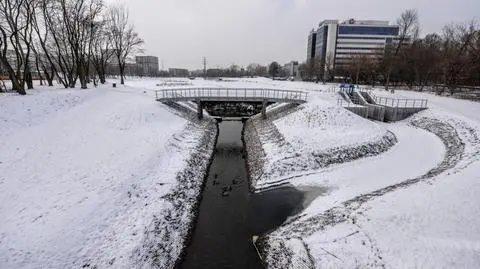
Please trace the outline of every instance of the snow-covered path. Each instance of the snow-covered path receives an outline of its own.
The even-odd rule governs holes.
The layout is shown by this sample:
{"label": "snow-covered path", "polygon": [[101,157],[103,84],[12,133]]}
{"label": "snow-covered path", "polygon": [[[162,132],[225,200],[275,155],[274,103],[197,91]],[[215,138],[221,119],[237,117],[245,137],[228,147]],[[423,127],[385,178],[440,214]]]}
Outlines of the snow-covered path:
{"label": "snow-covered path", "polygon": [[[476,194],[479,190],[480,140],[480,103],[419,93],[398,91],[396,95],[388,97],[428,98],[430,108],[402,122],[382,125],[395,134],[398,142],[387,151],[375,156],[331,166],[317,170],[294,173],[275,181],[308,188],[314,186],[321,188],[322,192],[306,209],[279,228],[263,237],[267,246],[265,258],[270,268],[477,268],[480,264],[478,257],[480,246],[480,232],[478,228],[480,209]],[[302,143],[313,144],[311,140],[318,140],[313,130],[287,130],[286,134],[296,132],[303,136]],[[333,101],[330,95],[319,92],[314,95],[325,100]]]}
{"label": "snow-covered path", "polygon": [[379,155],[337,165],[319,171],[290,181],[291,184],[298,186],[316,186],[328,189],[327,193],[317,198],[304,212],[307,214],[328,209],[356,196],[400,182],[408,178],[412,178],[423,174],[440,163],[444,159],[445,147],[440,139],[431,133],[404,123],[400,123],[386,127],[397,137],[398,142],[390,149],[386,152]]}
{"label": "snow-covered path", "polygon": [[[186,167],[186,162],[199,143],[205,131],[189,124],[186,120],[171,113],[163,106],[155,102],[149,93],[123,87],[118,89],[64,90],[37,92],[27,96],[0,96],[2,122],[0,129],[0,242],[0,268],[78,268],[84,266],[98,266],[102,269],[109,264],[117,268],[128,268],[141,267],[150,261],[141,256],[152,250],[142,248],[147,230],[156,216],[161,218],[162,210],[171,206],[163,197],[178,185],[177,174]],[[181,238],[177,238],[178,243],[175,256],[183,246]],[[189,227],[188,219],[179,219],[185,227]],[[172,256],[168,262],[174,262],[176,257]]]}

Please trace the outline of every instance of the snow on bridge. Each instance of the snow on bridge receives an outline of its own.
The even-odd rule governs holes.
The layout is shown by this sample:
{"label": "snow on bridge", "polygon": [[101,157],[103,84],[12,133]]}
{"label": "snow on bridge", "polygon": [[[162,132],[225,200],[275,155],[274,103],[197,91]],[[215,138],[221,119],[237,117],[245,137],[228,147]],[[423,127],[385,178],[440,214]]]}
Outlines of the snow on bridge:
{"label": "snow on bridge", "polygon": [[166,101],[222,101],[245,102],[261,102],[265,101],[268,102],[301,103],[305,103],[307,98],[307,93],[305,92],[293,90],[267,89],[259,88],[182,88],[180,89],[165,89],[156,91],[156,100],[161,102]]}
{"label": "snow on bridge", "polygon": [[192,101],[197,102],[198,108],[198,117],[203,118],[203,107],[202,102],[259,102],[263,103],[262,112],[263,117],[266,117],[266,106],[270,103],[288,103],[301,104],[306,102],[307,98],[307,93],[302,91],[273,89],[255,88],[184,88],[178,89],[164,89],[156,91],[156,100],[162,102]]}

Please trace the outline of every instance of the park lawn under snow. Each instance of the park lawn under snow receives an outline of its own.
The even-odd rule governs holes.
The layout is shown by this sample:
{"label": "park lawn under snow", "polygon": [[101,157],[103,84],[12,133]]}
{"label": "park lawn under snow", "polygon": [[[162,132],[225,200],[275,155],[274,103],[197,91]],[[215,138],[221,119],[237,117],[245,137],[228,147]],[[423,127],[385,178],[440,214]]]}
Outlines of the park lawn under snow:
{"label": "park lawn under snow", "polygon": [[[305,106],[311,108],[297,111],[275,121],[275,125],[286,140],[297,147],[324,150],[331,146],[340,146],[350,143],[359,143],[375,136],[374,130],[387,130],[396,136],[397,142],[391,149],[376,156],[364,158],[315,170],[307,170],[288,177],[286,182],[304,189],[315,187],[321,189],[322,194],[294,219],[267,236],[271,247],[266,259],[270,266],[276,268],[301,268],[312,266],[319,268],[374,268],[378,267],[397,268],[476,268],[480,266],[478,255],[480,251],[480,207],[476,195],[480,190],[480,124],[479,117],[480,103],[409,92],[397,91],[394,98],[428,98],[430,109],[401,122],[388,124],[371,122],[371,126],[367,123],[362,127],[363,119],[352,114],[351,122],[342,115],[349,112],[338,112],[331,108],[333,122],[320,121],[326,112],[311,112],[313,107],[322,111],[322,101],[315,101],[316,96],[332,104],[333,98],[325,91],[309,95],[311,99]],[[460,155],[460,161],[444,171],[440,169],[437,176],[435,169],[445,166],[446,154],[445,142],[432,132],[416,127],[420,123],[434,120],[451,127],[452,136],[458,136],[465,149]],[[285,246],[292,255],[288,263],[284,263],[278,254]],[[415,178],[426,178],[413,185],[403,184]],[[269,144],[263,148],[267,151],[275,151],[277,145]],[[376,190],[387,191],[376,199]],[[348,221],[338,221],[344,218]]]}
{"label": "park lawn under snow", "polygon": [[[440,119],[444,122],[453,125],[465,148],[455,166],[435,176],[405,188],[401,188],[369,201],[353,211],[349,216],[351,220],[314,232],[305,238],[305,244],[309,247],[314,263],[317,267],[336,268],[374,267],[399,268],[478,268],[480,264],[478,253],[480,252],[480,208],[478,197],[480,189],[480,123],[457,114],[453,110],[449,113],[435,109],[414,116],[415,120],[423,117]],[[322,212],[332,205],[328,197],[321,197],[306,210],[307,214]],[[407,156],[418,155],[429,148],[419,144],[419,150],[413,151]],[[375,177],[382,173],[373,169],[372,176],[367,179],[370,186],[372,177],[375,184]],[[450,99],[450,102],[468,106],[470,102]],[[405,179],[414,178],[413,174],[408,176],[400,173]],[[407,170],[416,171],[417,166],[413,165]],[[319,207],[315,211],[312,207]],[[293,264],[292,268],[299,268]]]}
{"label": "park lawn under snow", "polygon": [[[178,184],[176,177],[181,170],[186,168],[186,161],[194,151],[204,130],[196,130],[184,119],[171,113],[166,107],[155,102],[151,93],[127,87],[104,88],[86,90],[42,89],[29,92],[26,97],[7,93],[0,96],[0,268],[72,268],[91,267],[137,268],[151,265],[142,258],[149,250],[142,246],[147,228],[155,218],[163,218],[162,210],[171,206],[163,197],[171,192]],[[177,238],[172,259],[176,259],[183,245],[183,238]],[[190,219],[180,219],[184,226],[188,226]],[[185,132],[190,133],[187,137],[182,136]],[[174,239],[180,234],[171,234]],[[162,261],[167,265],[173,261]]]}
{"label": "park lawn under snow", "polygon": [[[327,150],[332,147],[347,147],[378,139],[388,131],[395,135],[397,142],[387,151],[377,155],[333,165],[319,169],[294,171],[286,181],[295,186],[320,188],[322,194],[294,219],[269,235],[270,243],[281,240],[293,255],[289,265],[276,258],[278,268],[302,268],[310,266],[321,268],[479,268],[480,264],[478,257],[480,250],[480,208],[477,195],[480,189],[480,103],[442,97],[429,94],[397,90],[393,95],[377,88],[373,94],[396,98],[429,98],[429,109],[401,122],[386,124],[368,121],[334,105],[338,97],[329,85],[299,82],[277,81],[261,78],[230,81],[193,81],[194,86],[220,87],[297,89],[309,92],[309,102],[296,111],[274,121],[273,124],[285,140],[269,139],[262,141],[267,160],[266,170],[277,168],[267,163],[293,157],[297,153]],[[432,120],[453,128],[449,132],[461,140],[455,147],[462,148],[457,162],[447,164],[444,170],[435,168],[445,166],[444,161],[448,159],[446,144],[436,134],[413,125],[412,122],[428,122]],[[414,184],[402,184],[416,178],[426,178]],[[294,162],[293,165],[308,165],[308,159],[300,159],[303,163]],[[276,266],[270,259],[277,256],[266,256],[272,268]],[[386,190],[385,194],[377,195],[377,190]],[[278,180],[274,172],[271,181]],[[272,133],[266,132],[264,136],[269,137]]]}
{"label": "park lawn under snow", "polygon": [[325,194],[319,197],[305,210],[305,213],[326,210],[356,196],[382,188],[425,173],[430,169],[442,161],[445,153],[445,147],[441,140],[433,134],[421,129],[410,126],[404,123],[400,123],[386,127],[396,135],[398,142],[386,152],[379,155],[360,159],[333,166],[319,171],[311,172],[307,175],[291,180],[290,183],[296,186],[317,186],[326,190]]}
{"label": "park lawn under snow", "polygon": [[360,117],[346,110],[341,107],[326,101],[317,96],[310,96],[309,102],[301,106],[299,110],[285,116],[275,121],[274,124],[289,143],[295,148],[299,150],[307,150],[320,152],[333,147],[343,147],[350,146],[369,141],[375,141],[380,139],[387,131],[385,127],[381,125]]}
{"label": "park lawn under snow", "polygon": [[263,173],[252,173],[256,180],[252,183],[257,189],[264,188],[281,183],[286,183],[290,178],[296,178],[305,173],[309,173],[336,163],[346,162],[355,159],[376,154],[385,151],[395,143],[395,136],[382,124],[376,123],[360,117],[333,102],[329,92],[314,93],[310,92],[308,98],[308,102],[288,111],[282,112],[282,106],[272,106],[269,110],[272,120],[263,121],[257,118],[253,123],[256,127],[264,154]]}

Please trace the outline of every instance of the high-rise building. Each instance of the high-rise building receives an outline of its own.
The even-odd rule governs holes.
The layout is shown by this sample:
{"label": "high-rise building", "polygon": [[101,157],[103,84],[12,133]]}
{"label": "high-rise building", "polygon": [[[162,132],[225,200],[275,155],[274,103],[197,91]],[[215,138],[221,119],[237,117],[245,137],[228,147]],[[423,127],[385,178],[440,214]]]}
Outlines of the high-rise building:
{"label": "high-rise building", "polygon": [[[321,22],[316,31],[314,57],[320,59],[321,68],[324,70],[331,69],[340,69],[348,67],[352,60],[356,56],[367,56],[374,57],[384,55],[386,45],[398,40],[399,27],[395,25],[390,25],[388,21],[366,20],[358,20],[350,19],[341,23],[337,20],[326,20]],[[311,38],[312,33],[309,34],[309,47]]]}
{"label": "high-rise building", "polygon": [[311,60],[311,59],[315,58],[315,54],[316,38],[316,31],[313,29],[312,29],[308,37],[307,55],[307,61]]}

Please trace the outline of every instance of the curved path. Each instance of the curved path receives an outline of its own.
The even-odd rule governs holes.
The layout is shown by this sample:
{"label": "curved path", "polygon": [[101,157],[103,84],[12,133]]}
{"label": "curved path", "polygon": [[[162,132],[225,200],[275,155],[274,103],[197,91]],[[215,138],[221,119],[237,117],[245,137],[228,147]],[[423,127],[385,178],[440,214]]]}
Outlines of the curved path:
{"label": "curved path", "polygon": [[391,149],[384,153],[379,155],[337,165],[331,167],[321,171],[317,174],[313,174],[290,181],[295,186],[308,185],[317,185],[330,190],[327,194],[318,198],[306,209],[305,213],[314,212],[321,210],[325,210],[342,202],[361,194],[376,190],[402,181],[406,178],[416,177],[425,173],[437,165],[443,160],[445,153],[445,146],[439,138],[431,133],[404,123],[391,125],[387,128],[396,136],[398,141]]}
{"label": "curved path", "polygon": [[[408,171],[388,169],[393,173],[399,173],[400,182],[392,182],[392,176],[384,178],[386,186],[371,191],[365,190],[371,188],[370,184],[379,184],[379,181],[366,182],[369,188],[364,187],[356,182],[347,179],[342,187],[357,186],[357,190],[362,189],[361,194],[352,197],[341,192],[334,191],[325,197],[318,198],[307,210],[284,225],[279,229],[262,238],[268,241],[270,247],[266,256],[271,267],[283,267],[288,264],[303,265],[314,267],[320,263],[346,267],[356,267],[364,265],[368,267],[375,267],[385,265],[382,256],[382,250],[377,247],[376,239],[371,236],[360,227],[358,222],[369,223],[369,217],[364,217],[365,211],[371,209],[371,203],[365,203],[384,195],[393,193],[397,190],[413,186],[420,182],[432,183],[437,176],[450,169],[454,174],[478,159],[478,149],[465,147],[463,139],[472,140],[472,145],[478,145],[478,138],[475,133],[457,122],[445,122],[435,119],[423,117],[411,120],[412,124],[433,133],[441,139],[446,149],[446,154],[442,154],[441,161],[431,169],[415,177],[407,176]],[[418,136],[415,140],[417,145],[414,158],[419,157],[422,152],[428,152],[427,155],[436,156],[430,150],[426,140],[420,143]],[[345,174],[356,173],[361,176],[362,169],[346,168]],[[420,166],[415,166],[415,170],[411,169],[413,174],[421,172]],[[393,201],[393,205],[405,203],[405,199]],[[372,159],[378,159],[376,163],[380,165],[382,154]],[[396,237],[391,235],[381,237],[382,240]],[[377,206],[382,204],[382,199],[375,199]],[[323,246],[335,250],[331,252],[323,248]],[[401,134],[397,129],[396,133],[402,141]],[[437,208],[433,214],[442,214]],[[403,244],[401,253],[406,252]],[[381,174],[385,171],[378,171],[374,174]],[[327,205],[319,204],[318,200],[322,201]],[[410,162],[404,158],[402,162]],[[295,249],[295,253],[291,252],[291,248]],[[429,262],[437,260],[430,258]],[[408,223],[402,228],[409,227]],[[357,162],[368,161],[364,159]],[[433,146],[434,150],[439,148]],[[343,259],[336,256],[341,255]],[[422,162],[421,157],[418,161]]]}

